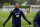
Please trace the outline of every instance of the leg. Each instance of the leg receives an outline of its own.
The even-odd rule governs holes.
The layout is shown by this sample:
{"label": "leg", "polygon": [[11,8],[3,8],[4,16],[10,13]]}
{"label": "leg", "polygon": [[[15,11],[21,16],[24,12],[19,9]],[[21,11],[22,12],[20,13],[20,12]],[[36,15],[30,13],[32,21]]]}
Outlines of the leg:
{"label": "leg", "polygon": [[16,24],[12,24],[12,27],[16,27]]}
{"label": "leg", "polygon": [[27,11],[27,15],[29,15],[29,11]]}
{"label": "leg", "polygon": [[21,25],[19,24],[15,25],[18,27],[21,27]]}

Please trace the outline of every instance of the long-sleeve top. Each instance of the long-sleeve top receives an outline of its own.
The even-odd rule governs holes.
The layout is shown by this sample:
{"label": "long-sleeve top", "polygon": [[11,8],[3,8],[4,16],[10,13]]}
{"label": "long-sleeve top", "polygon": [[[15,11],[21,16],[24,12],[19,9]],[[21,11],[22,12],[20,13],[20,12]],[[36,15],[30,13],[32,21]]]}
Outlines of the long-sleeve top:
{"label": "long-sleeve top", "polygon": [[18,8],[17,10],[16,7],[13,11],[12,9],[8,18],[5,22],[6,23],[11,17],[12,15],[12,25],[13,23],[17,24],[21,24],[21,15],[22,15],[24,19],[28,22],[29,22],[25,16],[24,15],[23,11],[22,10]]}

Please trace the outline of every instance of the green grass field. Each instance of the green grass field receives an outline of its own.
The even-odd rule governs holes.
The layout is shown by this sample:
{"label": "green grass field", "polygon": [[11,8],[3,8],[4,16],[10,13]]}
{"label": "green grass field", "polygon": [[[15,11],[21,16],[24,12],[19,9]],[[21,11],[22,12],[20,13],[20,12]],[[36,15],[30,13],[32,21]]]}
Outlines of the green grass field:
{"label": "green grass field", "polygon": [[[34,17],[36,13],[37,12],[30,12],[29,15],[26,15],[25,13],[27,12],[24,12],[25,15],[26,17],[32,24],[30,26],[23,18],[22,16],[21,19],[21,27],[33,27],[33,21]],[[3,23],[5,22],[8,17],[10,13],[11,12],[5,11],[0,11],[0,27],[3,27]],[[6,23],[5,27],[12,27],[12,18]]]}

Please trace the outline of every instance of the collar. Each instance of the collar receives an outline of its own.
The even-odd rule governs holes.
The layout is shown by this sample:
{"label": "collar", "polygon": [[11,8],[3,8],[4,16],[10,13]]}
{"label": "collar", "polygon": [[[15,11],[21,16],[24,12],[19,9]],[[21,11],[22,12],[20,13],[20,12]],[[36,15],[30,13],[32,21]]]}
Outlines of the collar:
{"label": "collar", "polygon": [[15,8],[15,10],[18,10],[20,8]]}

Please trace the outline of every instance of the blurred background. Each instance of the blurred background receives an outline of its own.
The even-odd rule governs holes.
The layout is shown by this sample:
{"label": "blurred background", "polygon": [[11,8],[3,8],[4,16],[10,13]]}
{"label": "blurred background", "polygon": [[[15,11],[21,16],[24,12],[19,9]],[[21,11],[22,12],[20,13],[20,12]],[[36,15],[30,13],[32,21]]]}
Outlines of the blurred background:
{"label": "blurred background", "polygon": [[[13,3],[16,2],[19,4],[19,9],[20,7],[23,11],[26,17],[32,24],[31,25],[27,25],[29,24],[22,18],[24,17],[21,17],[21,27],[33,27],[33,22],[34,17],[39,9],[40,9],[40,0],[0,0],[0,27],[3,27],[3,23],[5,22],[8,17],[10,13],[10,11],[14,9],[14,7]],[[12,27],[12,18],[6,23],[5,27]]]}

